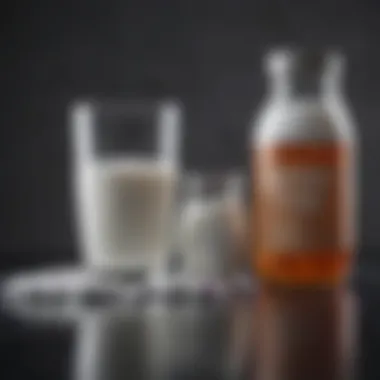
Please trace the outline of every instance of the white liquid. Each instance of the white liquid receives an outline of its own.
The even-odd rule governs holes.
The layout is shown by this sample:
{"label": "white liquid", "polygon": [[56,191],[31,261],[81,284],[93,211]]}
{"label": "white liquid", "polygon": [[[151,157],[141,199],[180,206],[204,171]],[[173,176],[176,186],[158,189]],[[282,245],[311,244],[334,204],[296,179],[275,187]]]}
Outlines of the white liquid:
{"label": "white liquid", "polygon": [[222,200],[199,200],[195,199],[189,201],[182,210],[180,227],[181,249],[184,255],[184,274],[187,280],[191,282],[206,281],[214,280],[223,277],[227,269],[227,260],[231,258],[231,254],[232,246],[231,237],[227,228],[227,224],[225,204]]}
{"label": "white liquid", "polygon": [[172,219],[174,194],[176,179],[175,172],[172,167],[153,160],[122,159],[124,160],[100,160],[82,163],[78,169],[76,181],[77,187],[79,219],[79,228],[84,252],[90,265],[114,269],[147,270],[163,261],[170,246],[170,231]]}

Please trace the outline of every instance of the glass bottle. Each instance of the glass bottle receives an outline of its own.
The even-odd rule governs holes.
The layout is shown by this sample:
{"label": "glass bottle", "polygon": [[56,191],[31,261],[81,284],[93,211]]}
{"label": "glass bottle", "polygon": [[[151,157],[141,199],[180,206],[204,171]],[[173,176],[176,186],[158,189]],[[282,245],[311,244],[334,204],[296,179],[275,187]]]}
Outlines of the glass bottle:
{"label": "glass bottle", "polygon": [[357,153],[357,138],[350,114],[345,104],[340,87],[344,61],[340,54],[333,52],[315,52],[300,50],[281,49],[269,53],[265,62],[269,77],[269,94],[253,126],[251,138],[254,199],[253,217],[256,237],[252,249],[256,272],[263,281],[293,286],[314,285],[332,285],[344,281],[350,273],[356,244],[356,190],[355,169]]}

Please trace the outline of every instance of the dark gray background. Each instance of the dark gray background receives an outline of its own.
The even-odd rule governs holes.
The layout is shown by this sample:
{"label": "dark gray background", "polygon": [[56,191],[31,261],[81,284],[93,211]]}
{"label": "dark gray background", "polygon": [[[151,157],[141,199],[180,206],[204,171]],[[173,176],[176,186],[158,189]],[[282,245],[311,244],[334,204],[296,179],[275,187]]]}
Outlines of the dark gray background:
{"label": "dark gray background", "polygon": [[264,92],[264,81],[261,71],[261,57],[267,48],[275,44],[291,42],[336,45],[343,47],[349,59],[347,90],[362,137],[363,226],[362,231],[363,246],[380,248],[380,235],[378,231],[380,210],[380,120],[379,99],[380,57],[378,46],[380,29],[379,8],[376,1],[243,1],[129,0],[107,1],[68,0],[64,1],[43,0],[23,3],[10,3],[0,11],[3,20],[1,25],[0,88],[2,93],[0,150],[1,202],[0,214],[2,267],[58,261],[75,257],[74,250],[75,245],[69,187],[69,152],[66,123],[66,106],[73,97],[91,95],[123,96],[164,95],[178,96],[186,106],[187,126],[184,155],[186,166],[192,168],[211,168],[247,165],[246,138],[248,123]]}

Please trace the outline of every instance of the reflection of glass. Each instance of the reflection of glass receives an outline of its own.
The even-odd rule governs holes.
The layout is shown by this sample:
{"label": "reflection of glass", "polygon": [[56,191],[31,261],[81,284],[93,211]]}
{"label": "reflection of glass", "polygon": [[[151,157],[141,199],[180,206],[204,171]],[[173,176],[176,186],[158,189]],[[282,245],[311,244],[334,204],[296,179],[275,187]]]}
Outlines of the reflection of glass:
{"label": "reflection of glass", "polygon": [[231,302],[229,306],[232,311],[230,317],[229,340],[228,349],[229,347],[228,372],[232,379],[251,378],[253,353],[253,344],[254,338],[253,334],[254,330],[254,303],[252,300],[236,299]]}
{"label": "reflection of glass", "polygon": [[132,379],[134,380],[145,379],[144,370],[144,322],[140,315],[118,310],[111,312],[99,313],[86,316],[80,323],[77,330],[77,345],[75,350],[74,365],[74,380],[119,380]]}
{"label": "reflection of glass", "polygon": [[170,228],[178,164],[179,133],[181,114],[179,107],[174,102],[105,102],[87,101],[74,104],[71,110],[74,153],[74,181],[80,243],[87,263],[101,269],[122,269],[127,272],[140,273],[162,264],[170,245]]}
{"label": "reflection of glass", "polygon": [[208,175],[194,174],[187,177],[184,182],[184,195],[181,205],[179,244],[183,259],[184,276],[190,281],[195,283],[201,281],[210,281],[224,278],[233,272],[247,267],[247,242],[246,230],[247,226],[246,207],[244,198],[245,186],[244,176],[233,173],[228,173],[224,175]]}
{"label": "reflection of glass", "polygon": [[228,335],[229,331],[228,318],[228,308],[220,306],[202,307],[198,305],[184,305],[180,307],[172,307],[162,304],[151,305],[146,314],[146,360],[146,366],[149,373],[148,380],[189,379],[225,379],[225,368],[228,361]]}
{"label": "reflection of glass", "polygon": [[270,379],[295,380],[301,379],[318,380],[322,379],[327,380],[345,379],[352,373],[354,361],[355,327],[354,320],[355,314],[354,301],[351,295],[343,290],[284,290],[282,291],[264,291],[258,299],[256,333],[256,343],[257,373],[255,378],[262,380]]}
{"label": "reflection of glass", "polygon": [[[235,331],[230,328],[231,310],[224,304],[203,305],[187,304],[180,307],[159,302],[150,304],[146,309],[138,312],[116,309],[84,315],[77,329],[77,342],[74,354],[74,380],[123,380],[127,379],[140,380],[199,379],[231,379],[233,374],[242,372],[236,365],[242,365],[230,356],[238,352],[231,352],[230,346],[231,340],[236,341],[234,337]],[[239,354],[246,356],[240,349]]]}

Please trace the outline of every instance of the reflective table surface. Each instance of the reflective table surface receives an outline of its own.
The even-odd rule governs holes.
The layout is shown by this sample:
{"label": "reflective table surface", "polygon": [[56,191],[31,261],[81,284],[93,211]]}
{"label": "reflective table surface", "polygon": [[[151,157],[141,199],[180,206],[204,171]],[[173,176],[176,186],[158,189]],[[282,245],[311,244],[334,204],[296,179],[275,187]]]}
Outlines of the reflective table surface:
{"label": "reflective table surface", "polygon": [[132,302],[108,292],[96,290],[78,295],[78,288],[60,293],[58,284],[52,295],[43,290],[33,294],[22,294],[12,294],[13,299],[19,297],[16,305],[10,301],[9,294],[3,298],[3,306],[0,318],[1,379],[72,379],[76,380],[163,379],[246,379],[279,380],[380,379],[380,282],[376,272],[368,266],[362,268],[350,289],[322,290],[301,290],[256,289],[250,292],[237,292],[226,295],[221,291],[194,292],[190,294],[178,291],[139,294]]}

